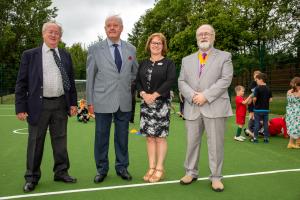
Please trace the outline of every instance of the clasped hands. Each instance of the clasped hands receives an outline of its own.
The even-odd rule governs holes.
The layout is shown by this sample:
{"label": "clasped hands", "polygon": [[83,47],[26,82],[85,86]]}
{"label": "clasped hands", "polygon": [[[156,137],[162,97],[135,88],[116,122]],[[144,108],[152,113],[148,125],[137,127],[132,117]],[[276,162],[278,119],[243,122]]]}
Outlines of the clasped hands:
{"label": "clasped hands", "polygon": [[141,92],[140,95],[143,99],[145,102],[145,103],[149,105],[154,103],[156,99],[156,98],[160,96],[157,92],[155,92],[151,94],[143,92]]}
{"label": "clasped hands", "polygon": [[207,102],[207,100],[203,94],[204,93],[199,92],[195,92],[195,94],[193,96],[192,101],[193,103],[198,105],[201,106],[205,103]]}

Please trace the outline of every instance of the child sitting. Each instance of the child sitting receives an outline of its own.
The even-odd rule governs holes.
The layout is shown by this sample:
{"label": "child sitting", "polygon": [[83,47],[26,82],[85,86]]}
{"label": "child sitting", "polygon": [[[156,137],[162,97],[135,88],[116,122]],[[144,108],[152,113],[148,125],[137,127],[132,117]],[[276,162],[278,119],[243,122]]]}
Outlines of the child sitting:
{"label": "child sitting", "polygon": [[77,117],[78,121],[81,122],[87,123],[88,120],[89,122],[90,115],[89,115],[86,103],[86,100],[85,99],[81,99],[79,105],[79,107]]}

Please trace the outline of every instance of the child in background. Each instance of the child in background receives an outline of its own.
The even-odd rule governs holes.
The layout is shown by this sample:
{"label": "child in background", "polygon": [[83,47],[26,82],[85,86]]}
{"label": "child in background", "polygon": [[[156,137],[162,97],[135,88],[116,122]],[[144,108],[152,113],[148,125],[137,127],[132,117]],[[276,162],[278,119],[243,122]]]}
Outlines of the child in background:
{"label": "child in background", "polygon": [[183,120],[185,120],[184,116],[183,112],[184,114],[184,98],[182,94],[181,93],[180,91],[179,93],[180,107],[180,111],[178,113],[180,117],[182,117]]}
{"label": "child in background", "polygon": [[287,93],[287,101],[288,103],[286,109],[286,119],[287,131],[290,138],[287,148],[292,149],[296,148],[299,149],[300,147],[300,77],[296,77],[291,80],[290,85],[292,88]]}
{"label": "child in background", "polygon": [[89,115],[87,107],[86,101],[85,99],[81,99],[79,105],[78,113],[77,114],[77,118],[79,122],[82,122],[87,123],[87,120],[88,122],[90,117]]}
{"label": "child in background", "polygon": [[[245,132],[245,134],[250,135],[252,138],[254,135],[254,113],[253,108],[254,110],[254,105],[252,101],[251,102],[248,106],[249,118],[248,124],[248,128],[244,130]],[[254,89],[255,89],[257,85],[256,80],[256,75],[260,74],[262,72],[257,70],[253,72],[253,79],[251,83],[249,85],[249,91],[250,93],[254,93]]]}
{"label": "child in background", "polygon": [[270,119],[268,124],[269,126],[268,125],[269,129],[269,132],[270,136],[274,136],[284,134],[282,135],[286,138],[288,138],[287,129],[285,120],[284,116],[282,117],[274,118]]}
{"label": "child in background", "polygon": [[236,96],[235,100],[236,106],[236,123],[238,127],[237,130],[236,134],[234,138],[236,141],[240,141],[243,142],[246,138],[242,136],[241,135],[242,129],[245,123],[246,114],[247,110],[247,106],[245,106],[251,102],[252,94],[250,94],[245,100],[243,97],[245,92],[245,88],[242,86],[239,85],[235,87]]}
{"label": "child in background", "polygon": [[269,143],[268,119],[269,108],[269,104],[272,100],[272,94],[270,90],[266,85],[267,76],[263,73],[259,73],[261,74],[256,75],[256,81],[258,86],[255,88],[254,93],[253,101],[254,105],[254,137],[252,141],[255,143],[258,143],[258,138],[260,123],[260,121],[263,121],[264,133],[264,143]]}

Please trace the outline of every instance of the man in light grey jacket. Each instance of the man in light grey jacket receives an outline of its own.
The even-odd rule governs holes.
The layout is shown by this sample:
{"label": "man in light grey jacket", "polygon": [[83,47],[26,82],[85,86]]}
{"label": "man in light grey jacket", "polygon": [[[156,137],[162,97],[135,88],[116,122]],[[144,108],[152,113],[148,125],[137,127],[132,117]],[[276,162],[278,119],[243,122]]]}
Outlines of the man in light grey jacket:
{"label": "man in light grey jacket", "polygon": [[128,148],[128,131],[132,108],[131,85],[136,76],[138,66],[136,60],[136,50],[134,46],[120,39],[121,32],[123,31],[123,26],[122,19],[117,15],[113,15],[106,18],[105,23],[106,39],[90,47],[88,52],[87,63],[87,84],[86,89],[87,93],[88,109],[90,113],[95,113],[96,124],[95,133],[95,138],[94,155],[96,164],[97,174],[94,179],[95,184],[103,181],[107,175],[109,168],[108,152],[109,146],[109,141],[111,124],[113,119],[115,126],[114,142],[116,159],[115,162],[115,169],[118,176],[125,180],[133,179],[127,169],[129,165]]}
{"label": "man in light grey jacket", "polygon": [[183,58],[180,75],[178,81],[179,89],[185,100],[184,108],[184,113],[187,132],[187,150],[185,164],[186,175],[180,180],[180,184],[187,185],[198,179],[198,170],[199,152],[201,144],[201,139],[205,129],[207,136],[208,153],[210,172],[211,172],[210,179],[212,183],[212,190],[220,192],[224,190],[224,186],[221,180],[222,176],[221,174],[224,155],[224,136],[226,120],[232,113],[230,102],[227,90],[231,83],[233,74],[233,68],[231,60],[231,54],[217,49],[213,48],[215,37],[215,31],[211,25],[206,24],[199,27],[196,32],[197,43],[200,51]]}

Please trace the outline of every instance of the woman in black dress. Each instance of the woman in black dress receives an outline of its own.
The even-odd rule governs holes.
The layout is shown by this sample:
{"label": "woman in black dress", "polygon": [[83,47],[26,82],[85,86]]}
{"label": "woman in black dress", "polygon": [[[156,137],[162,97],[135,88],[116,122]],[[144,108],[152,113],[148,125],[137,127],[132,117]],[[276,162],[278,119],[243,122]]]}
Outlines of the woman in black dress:
{"label": "woman in black dress", "polygon": [[141,110],[140,131],[147,139],[147,150],[148,154],[149,168],[143,179],[147,182],[158,182],[164,178],[164,162],[167,151],[167,143],[166,138],[169,132],[170,114],[170,91],[172,86],[176,80],[176,67],[172,60],[165,58],[167,50],[166,37],[161,33],[154,33],[148,38],[145,49],[150,53],[150,58],[145,60],[140,63],[136,81],[138,93],[141,98]]}

